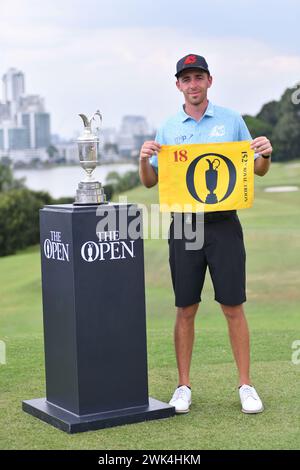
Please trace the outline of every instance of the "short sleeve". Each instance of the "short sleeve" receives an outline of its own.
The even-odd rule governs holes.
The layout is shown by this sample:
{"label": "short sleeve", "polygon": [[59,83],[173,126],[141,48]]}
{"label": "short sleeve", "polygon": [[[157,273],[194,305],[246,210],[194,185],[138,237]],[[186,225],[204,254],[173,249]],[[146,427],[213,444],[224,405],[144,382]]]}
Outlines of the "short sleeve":
{"label": "short sleeve", "polygon": [[[248,140],[252,140],[252,137],[246,124],[242,116],[239,116],[238,125],[238,141]],[[258,158],[259,156],[259,154],[254,154],[254,159]]]}

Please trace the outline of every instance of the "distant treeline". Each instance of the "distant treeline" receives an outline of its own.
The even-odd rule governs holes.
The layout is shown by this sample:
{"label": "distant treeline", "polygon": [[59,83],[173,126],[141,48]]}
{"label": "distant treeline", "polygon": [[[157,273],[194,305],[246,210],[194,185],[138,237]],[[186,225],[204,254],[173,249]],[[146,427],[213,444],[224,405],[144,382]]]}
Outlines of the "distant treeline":
{"label": "distant treeline", "polygon": [[286,90],[279,101],[272,101],[265,104],[256,116],[247,115],[243,116],[253,138],[264,135],[268,137],[271,141],[274,149],[272,157],[272,161],[286,161],[300,158],[300,82],[297,87]]}
{"label": "distant treeline", "polygon": [[[12,254],[21,249],[39,243],[39,210],[46,205],[53,204],[69,204],[74,202],[74,198],[64,198],[54,199],[46,191],[32,191],[25,187],[24,180],[14,178],[10,167],[0,163],[0,256]],[[115,171],[108,176],[109,183],[103,187],[108,200],[111,200],[114,193],[128,190],[139,184],[139,178],[138,171],[132,171],[124,174],[124,176],[120,176]]]}

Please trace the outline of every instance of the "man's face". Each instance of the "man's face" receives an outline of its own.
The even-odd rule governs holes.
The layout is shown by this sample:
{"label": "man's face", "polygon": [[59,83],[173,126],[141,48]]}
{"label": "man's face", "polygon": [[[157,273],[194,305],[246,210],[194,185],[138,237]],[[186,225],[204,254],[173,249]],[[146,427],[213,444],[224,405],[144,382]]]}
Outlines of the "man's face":
{"label": "man's face", "polygon": [[193,105],[197,105],[202,103],[207,97],[207,89],[211,87],[212,81],[212,77],[205,72],[201,70],[195,69],[190,69],[183,72],[179,77],[176,83],[177,88],[182,92],[185,98],[185,102]]}

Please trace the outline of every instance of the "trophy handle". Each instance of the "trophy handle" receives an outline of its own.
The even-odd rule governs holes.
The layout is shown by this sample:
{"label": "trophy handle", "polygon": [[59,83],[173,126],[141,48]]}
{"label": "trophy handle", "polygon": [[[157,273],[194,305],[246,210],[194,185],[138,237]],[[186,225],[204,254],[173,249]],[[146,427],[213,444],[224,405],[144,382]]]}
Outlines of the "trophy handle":
{"label": "trophy handle", "polygon": [[[98,116],[100,121],[100,126],[102,123],[102,115],[98,109],[94,114],[90,120],[89,124],[91,128],[92,121],[97,119],[94,117]],[[100,128],[101,127],[96,127],[96,132],[99,132]]]}
{"label": "trophy handle", "polygon": [[[97,110],[91,118],[92,119],[88,119],[88,117],[84,114],[80,114],[78,115],[82,118],[84,125],[85,128],[91,129],[91,125],[93,120],[95,120],[95,116],[98,116],[101,124],[102,124],[102,116],[99,110]],[[99,130],[99,127],[96,127],[97,131]]]}
{"label": "trophy handle", "polygon": [[218,163],[217,166],[213,167],[213,168],[215,171],[218,167],[219,169],[220,164],[220,160],[216,158],[215,158],[212,163],[212,167],[216,161]]}
{"label": "trophy handle", "polygon": [[78,115],[82,118],[84,125],[85,128],[89,128],[90,127],[90,123],[86,115],[82,114],[80,114]]}

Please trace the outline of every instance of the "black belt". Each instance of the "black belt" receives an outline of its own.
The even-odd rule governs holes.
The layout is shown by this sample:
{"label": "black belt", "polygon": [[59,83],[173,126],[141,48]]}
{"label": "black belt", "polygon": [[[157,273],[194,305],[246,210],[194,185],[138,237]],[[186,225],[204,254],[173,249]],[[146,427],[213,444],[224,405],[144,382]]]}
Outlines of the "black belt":
{"label": "black belt", "polygon": [[226,211],[208,212],[204,213],[204,221],[207,222],[213,221],[224,220],[229,218],[236,214],[236,210],[231,210],[233,211]]}
{"label": "black belt", "polygon": [[[237,210],[229,210],[231,211],[226,211],[206,212],[204,214],[204,222],[211,222],[223,220],[227,219],[231,217],[236,214]],[[194,221],[196,217],[196,213],[188,213],[190,214],[185,213],[186,217],[189,216],[187,215],[192,216],[192,221]],[[172,219],[174,218],[174,214],[172,211],[171,214]],[[179,214],[182,215],[182,213]]]}

